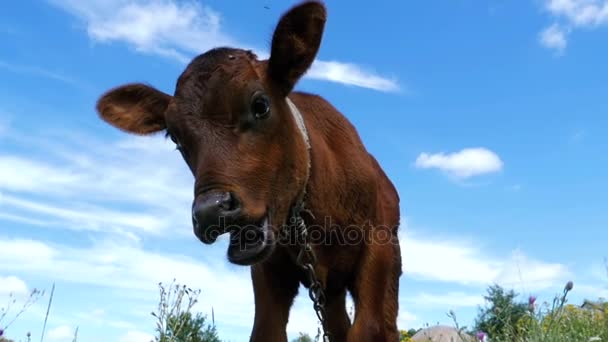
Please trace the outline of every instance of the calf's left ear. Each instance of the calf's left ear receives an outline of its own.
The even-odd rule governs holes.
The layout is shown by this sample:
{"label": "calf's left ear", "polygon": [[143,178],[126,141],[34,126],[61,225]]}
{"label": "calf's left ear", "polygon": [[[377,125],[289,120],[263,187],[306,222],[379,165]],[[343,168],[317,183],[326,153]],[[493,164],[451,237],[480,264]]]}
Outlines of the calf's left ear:
{"label": "calf's left ear", "polygon": [[309,68],[313,62],[319,49],[326,20],[326,8],[320,1],[308,1],[294,7],[282,16],[273,34],[271,53],[268,63],[268,74],[270,78],[277,86],[283,96],[287,96],[297,82]]}
{"label": "calf's left ear", "polygon": [[166,128],[164,114],[171,100],[171,96],[152,87],[142,84],[129,84],[112,89],[105,94],[98,100],[96,108],[101,118],[111,125],[129,133],[144,135],[160,131]]}

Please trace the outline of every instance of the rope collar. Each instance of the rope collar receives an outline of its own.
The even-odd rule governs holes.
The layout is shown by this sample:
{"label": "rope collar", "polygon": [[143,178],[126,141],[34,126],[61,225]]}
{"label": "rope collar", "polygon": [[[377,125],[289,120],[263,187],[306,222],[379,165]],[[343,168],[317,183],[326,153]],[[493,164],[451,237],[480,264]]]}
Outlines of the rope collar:
{"label": "rope collar", "polygon": [[311,149],[310,140],[307,129],[306,127],[301,113],[293,102],[287,97],[286,96],[286,100],[292,114],[296,122],[298,128],[305,141],[306,146],[309,151]]}
{"label": "rope collar", "polygon": [[295,205],[293,209],[292,215],[297,215],[298,217],[304,206],[304,200],[306,193],[306,189],[310,177],[311,161],[311,146],[310,139],[303,117],[301,113],[294,103],[287,97],[285,98],[291,113],[305,143],[307,149],[308,159],[307,164],[307,168],[304,185],[301,192],[298,197]]}

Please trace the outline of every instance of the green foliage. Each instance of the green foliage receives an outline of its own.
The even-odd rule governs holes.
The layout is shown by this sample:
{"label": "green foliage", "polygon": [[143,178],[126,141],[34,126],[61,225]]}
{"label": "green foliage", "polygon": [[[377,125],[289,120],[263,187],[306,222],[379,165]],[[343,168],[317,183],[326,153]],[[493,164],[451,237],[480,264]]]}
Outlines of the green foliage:
{"label": "green foliage", "polygon": [[420,332],[420,329],[410,329],[407,331],[407,335],[410,337],[414,336],[419,330]]}
{"label": "green foliage", "polygon": [[484,298],[489,305],[483,308],[481,308],[475,321],[475,331],[482,331],[486,333],[490,336],[504,336],[510,338],[516,338],[522,334],[518,329],[519,324],[526,316],[528,311],[528,307],[527,303],[518,303],[514,300],[518,295],[513,290],[506,291],[501,287],[497,285],[488,287],[487,294]]}
{"label": "green foliage", "polygon": [[183,285],[176,284],[174,280],[172,284],[166,287],[159,283],[160,299],[157,312],[150,313],[157,319],[156,328],[157,335],[155,338],[155,342],[220,342],[215,326],[206,323],[206,317],[199,313],[195,315],[191,314],[194,306],[198,301],[200,290],[193,290]]}
{"label": "green foliage", "polygon": [[588,341],[592,340],[601,341],[608,341],[608,305],[604,305],[604,308],[600,310],[584,309],[573,305],[566,305],[557,311],[544,317],[541,322],[533,321],[527,328],[531,331],[529,335],[539,341]]}
{"label": "green foliage", "polygon": [[418,332],[422,329],[410,329],[408,330],[400,330],[399,333],[400,335],[399,342],[410,342],[412,337]]}
{"label": "green foliage", "polygon": [[169,316],[167,323],[167,329],[165,333],[160,335],[158,342],[220,342],[215,326],[209,325],[206,324],[206,317],[199,313],[197,313],[194,317],[191,312],[183,312],[178,316]]}

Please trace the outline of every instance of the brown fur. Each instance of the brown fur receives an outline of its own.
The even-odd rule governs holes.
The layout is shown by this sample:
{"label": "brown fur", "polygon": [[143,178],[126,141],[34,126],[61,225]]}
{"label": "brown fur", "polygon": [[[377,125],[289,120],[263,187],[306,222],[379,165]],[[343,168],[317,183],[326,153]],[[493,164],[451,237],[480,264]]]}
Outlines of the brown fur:
{"label": "brown fur", "polygon": [[[249,51],[224,48],[212,50],[194,59],[179,78],[174,96],[167,95],[149,86],[133,84],[115,88],[102,96],[97,107],[102,118],[112,125],[134,134],[145,134],[165,130],[182,146],[182,153],[195,178],[195,196],[215,188],[238,194],[247,217],[253,222],[267,215],[273,224],[274,234],[278,235],[278,227],[287,221],[290,209],[305,186],[308,162],[311,166],[305,204],[315,217],[304,217],[311,232],[344,237],[353,232],[374,238],[354,241],[334,240],[330,243],[315,242],[314,248],[318,258],[317,275],[324,285],[327,296],[327,316],[334,341],[397,341],[398,286],[401,273],[401,259],[397,231],[399,223],[399,198],[394,187],[377,162],[366,150],[353,126],[339,111],[319,96],[292,91],[295,84],[311,65],[320,45],[326,14],[324,6],[317,1],[309,1],[293,8],[282,17],[274,32],[270,60],[260,61]],[[307,285],[305,275],[295,263],[297,246],[277,244],[271,252],[250,266],[255,298],[255,313],[251,341],[285,341],[290,308],[300,283]],[[250,101],[256,91],[265,93],[271,101],[271,116],[263,120],[252,119]],[[312,147],[309,155],[285,100],[287,94],[304,116]],[[345,298],[348,291],[355,301],[355,318],[352,325],[346,313]]]}

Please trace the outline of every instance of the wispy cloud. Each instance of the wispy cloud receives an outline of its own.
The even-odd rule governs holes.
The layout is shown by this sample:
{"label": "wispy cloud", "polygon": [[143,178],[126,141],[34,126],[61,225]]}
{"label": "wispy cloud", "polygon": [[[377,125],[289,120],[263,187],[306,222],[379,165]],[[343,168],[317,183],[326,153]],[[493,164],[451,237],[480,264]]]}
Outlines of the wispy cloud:
{"label": "wispy cloud", "polygon": [[451,153],[438,153],[434,154],[426,153],[422,153],[416,158],[415,165],[417,168],[428,169],[435,168],[443,171],[456,178],[463,179],[485,174],[493,173],[501,171],[503,167],[503,163],[499,156],[494,152],[485,148],[467,148],[460,151]]}
{"label": "wispy cloud", "polygon": [[[160,235],[172,228],[180,237],[190,233],[188,211],[191,201],[192,178],[178,154],[173,151],[172,143],[159,136],[142,138],[131,137],[112,143],[97,141],[91,136],[88,144],[66,134],[61,143],[42,138],[20,143],[22,147],[30,148],[28,155],[4,152],[0,154],[0,218],[34,225],[121,234],[136,240],[140,234]],[[118,203],[131,209],[116,209],[109,203]]]}
{"label": "wispy cloud", "polygon": [[30,75],[38,77],[42,77],[53,80],[58,81],[74,86],[81,86],[84,84],[82,82],[64,74],[36,66],[23,65],[16,63],[0,60],[0,69],[13,73]]}
{"label": "wispy cloud", "polygon": [[474,307],[483,304],[484,300],[483,296],[479,294],[469,294],[462,292],[450,292],[442,294],[434,294],[423,292],[410,297],[406,297],[402,299],[405,302],[422,307],[438,307],[444,309],[452,309],[462,307]]}
{"label": "wispy cloud", "polygon": [[59,244],[51,244],[41,241],[0,237],[0,268],[9,272],[20,272],[71,283],[101,286],[139,294],[140,299],[145,294],[152,304],[156,296],[158,282],[168,282],[175,278],[184,284],[201,287],[205,294],[205,304],[215,306],[218,316],[236,319],[244,324],[248,324],[250,310],[245,308],[253,308],[253,297],[250,286],[243,286],[243,280],[248,278],[247,270],[243,267],[232,270],[224,268],[224,263],[217,262],[217,256],[209,259],[212,263],[177,254],[161,254],[144,250],[138,245],[122,242],[117,239],[96,242],[89,246],[77,247]]}
{"label": "wispy cloud", "polygon": [[544,8],[559,24],[555,23],[543,30],[540,35],[540,41],[542,45],[548,48],[555,49],[561,52],[566,48],[567,44],[568,33],[577,28],[593,29],[601,26],[608,25],[608,0],[544,0]]}
{"label": "wispy cloud", "polygon": [[[489,255],[478,246],[471,243],[452,238],[428,238],[416,236],[410,233],[401,235],[402,260],[405,274],[419,279],[439,282],[454,283],[470,286],[482,287],[496,283],[508,287],[524,285],[529,289],[544,289],[553,285],[557,280],[561,280],[569,274],[567,266],[557,263],[549,263],[533,259],[518,250],[514,250],[511,254],[503,257]],[[426,256],[422,259],[420,255]]]}
{"label": "wispy cloud", "polygon": [[371,72],[366,71],[354,64],[331,61],[321,61],[317,60],[313,65],[307,74],[307,77],[314,79],[327,80],[350,85],[390,92],[399,91],[400,87],[395,79],[388,79]]}
{"label": "wispy cloud", "polygon": [[236,44],[233,40],[221,31],[221,15],[210,8],[194,2],[160,1],[89,1],[85,2],[68,0],[55,0],[50,1],[85,21],[89,38],[100,42],[123,41],[131,45],[140,52],[158,54],[163,56],[175,58],[182,62],[187,62],[192,53],[199,53],[217,46]]}
{"label": "wispy cloud", "polygon": [[[88,35],[92,40],[100,42],[125,42],[140,52],[172,58],[185,63],[195,55],[217,46],[232,46],[255,50],[262,56],[268,53],[254,45],[239,42],[223,30],[221,14],[208,7],[192,1],[183,2],[173,0],[99,1],[51,0],[50,2],[76,16],[85,23]],[[385,78],[351,63],[317,60],[307,75],[309,78],[334,82],[381,91],[399,91],[397,80]]]}
{"label": "wispy cloud", "polygon": [[596,27],[601,25],[608,24],[608,0],[545,0],[545,8],[553,15],[567,19],[572,24],[579,27]]}

